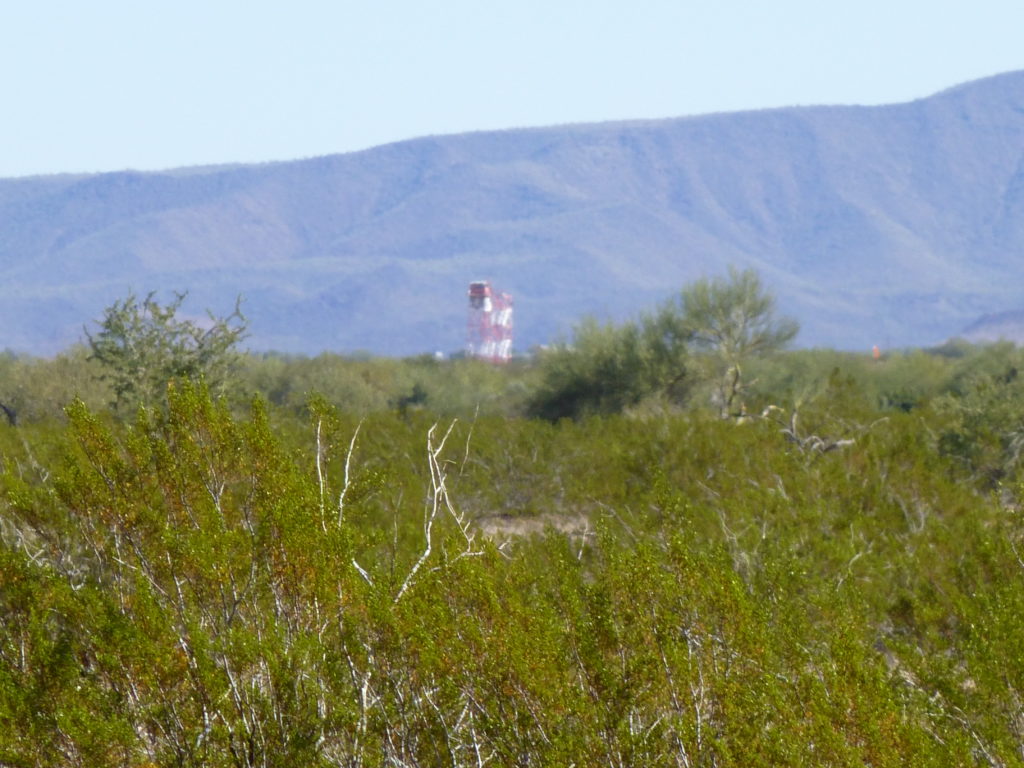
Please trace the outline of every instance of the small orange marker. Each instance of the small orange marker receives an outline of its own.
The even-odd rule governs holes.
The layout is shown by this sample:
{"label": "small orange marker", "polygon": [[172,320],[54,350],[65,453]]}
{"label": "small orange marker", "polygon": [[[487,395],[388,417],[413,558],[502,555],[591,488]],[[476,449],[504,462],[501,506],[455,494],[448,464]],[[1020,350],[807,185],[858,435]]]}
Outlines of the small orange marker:
{"label": "small orange marker", "polygon": [[875,361],[879,360],[881,356],[880,348],[875,344],[872,349],[872,356]]}

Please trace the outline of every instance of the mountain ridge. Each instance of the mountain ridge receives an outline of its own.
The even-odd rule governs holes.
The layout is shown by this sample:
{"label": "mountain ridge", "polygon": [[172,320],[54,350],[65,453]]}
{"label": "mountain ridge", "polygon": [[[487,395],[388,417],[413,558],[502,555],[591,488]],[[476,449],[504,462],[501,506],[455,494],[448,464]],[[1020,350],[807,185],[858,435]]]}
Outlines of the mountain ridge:
{"label": "mountain ridge", "polygon": [[583,313],[623,318],[675,294],[684,283],[732,264],[759,269],[783,310],[802,321],[801,344],[850,348],[934,343],[955,334],[980,316],[1020,307],[1024,235],[1024,71],[955,86],[923,99],[887,106],[806,106],[650,120],[614,121],[424,137],[345,154],[256,164],[0,179],[0,262],[9,278],[0,287],[3,346],[50,354],[81,336],[81,327],[129,290],[189,289],[193,308],[226,311],[241,293],[252,321],[254,348],[314,353],[323,349],[399,354],[458,349],[464,332],[464,288],[471,279],[490,278],[517,297],[520,349],[564,334]]}

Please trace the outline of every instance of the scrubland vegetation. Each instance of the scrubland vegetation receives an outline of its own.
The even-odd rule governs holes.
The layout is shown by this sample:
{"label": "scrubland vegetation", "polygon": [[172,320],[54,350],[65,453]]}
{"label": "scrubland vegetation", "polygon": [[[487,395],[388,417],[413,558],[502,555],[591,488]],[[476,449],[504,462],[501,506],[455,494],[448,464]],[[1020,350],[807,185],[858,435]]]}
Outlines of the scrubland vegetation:
{"label": "scrubland vegetation", "polygon": [[[763,304],[738,336],[698,307],[701,290],[735,305],[764,294],[735,272],[729,282],[692,286],[677,301],[623,325],[582,324],[572,342],[502,368],[464,360],[228,355],[239,325],[213,326],[212,341],[225,341],[211,367],[192,354],[202,339],[179,334],[179,345],[125,379],[126,358],[97,356],[96,341],[119,339],[114,323],[96,331],[92,344],[48,360],[0,357],[0,398],[7,417],[0,429],[0,765],[337,766],[535,766],[1024,765],[1024,526],[1020,469],[1024,440],[1024,355],[1011,345],[941,347],[882,356],[781,348],[795,330]],[[124,303],[115,312],[143,312],[145,303]]]}

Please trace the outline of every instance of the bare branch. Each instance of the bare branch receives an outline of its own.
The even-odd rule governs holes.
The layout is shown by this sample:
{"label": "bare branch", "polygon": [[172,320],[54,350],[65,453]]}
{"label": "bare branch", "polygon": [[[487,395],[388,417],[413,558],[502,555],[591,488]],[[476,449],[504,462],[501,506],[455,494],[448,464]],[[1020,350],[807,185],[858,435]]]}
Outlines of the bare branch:
{"label": "bare branch", "polygon": [[339,495],[338,508],[338,524],[341,525],[344,515],[344,506],[346,497],[351,484],[350,471],[351,461],[357,438],[364,422],[361,419],[352,436],[346,457],[344,473],[343,487]]}

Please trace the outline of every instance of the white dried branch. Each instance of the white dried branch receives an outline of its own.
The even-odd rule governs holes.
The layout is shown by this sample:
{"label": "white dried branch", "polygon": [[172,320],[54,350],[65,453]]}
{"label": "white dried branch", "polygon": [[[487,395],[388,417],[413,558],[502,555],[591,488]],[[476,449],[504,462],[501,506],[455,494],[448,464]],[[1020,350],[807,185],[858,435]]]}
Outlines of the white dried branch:
{"label": "white dried branch", "polygon": [[318,419],[316,427],[316,468],[318,481],[320,500],[320,511],[321,525],[324,532],[326,532],[326,525],[325,516],[326,512],[325,491],[325,480],[322,467],[323,451],[321,436],[322,426],[322,419]]}
{"label": "white dried branch", "polygon": [[401,599],[414,582],[417,574],[430,557],[434,550],[433,534],[434,526],[442,512],[446,512],[455,523],[462,537],[463,543],[459,552],[447,560],[449,564],[465,557],[479,556],[484,552],[475,546],[475,533],[466,514],[457,510],[452,502],[447,486],[447,466],[453,462],[443,461],[441,457],[447,441],[453,430],[457,420],[453,420],[441,440],[435,445],[436,422],[427,432],[427,456],[431,485],[424,508],[423,530],[424,534],[424,548],[410,570],[394,598],[395,604]]}
{"label": "white dried branch", "polygon": [[364,422],[361,419],[352,436],[346,457],[345,463],[343,485],[342,489],[339,495],[338,508],[338,522],[339,526],[343,522],[345,501],[351,484],[351,476],[350,472],[352,455],[353,455],[357,438]]}

